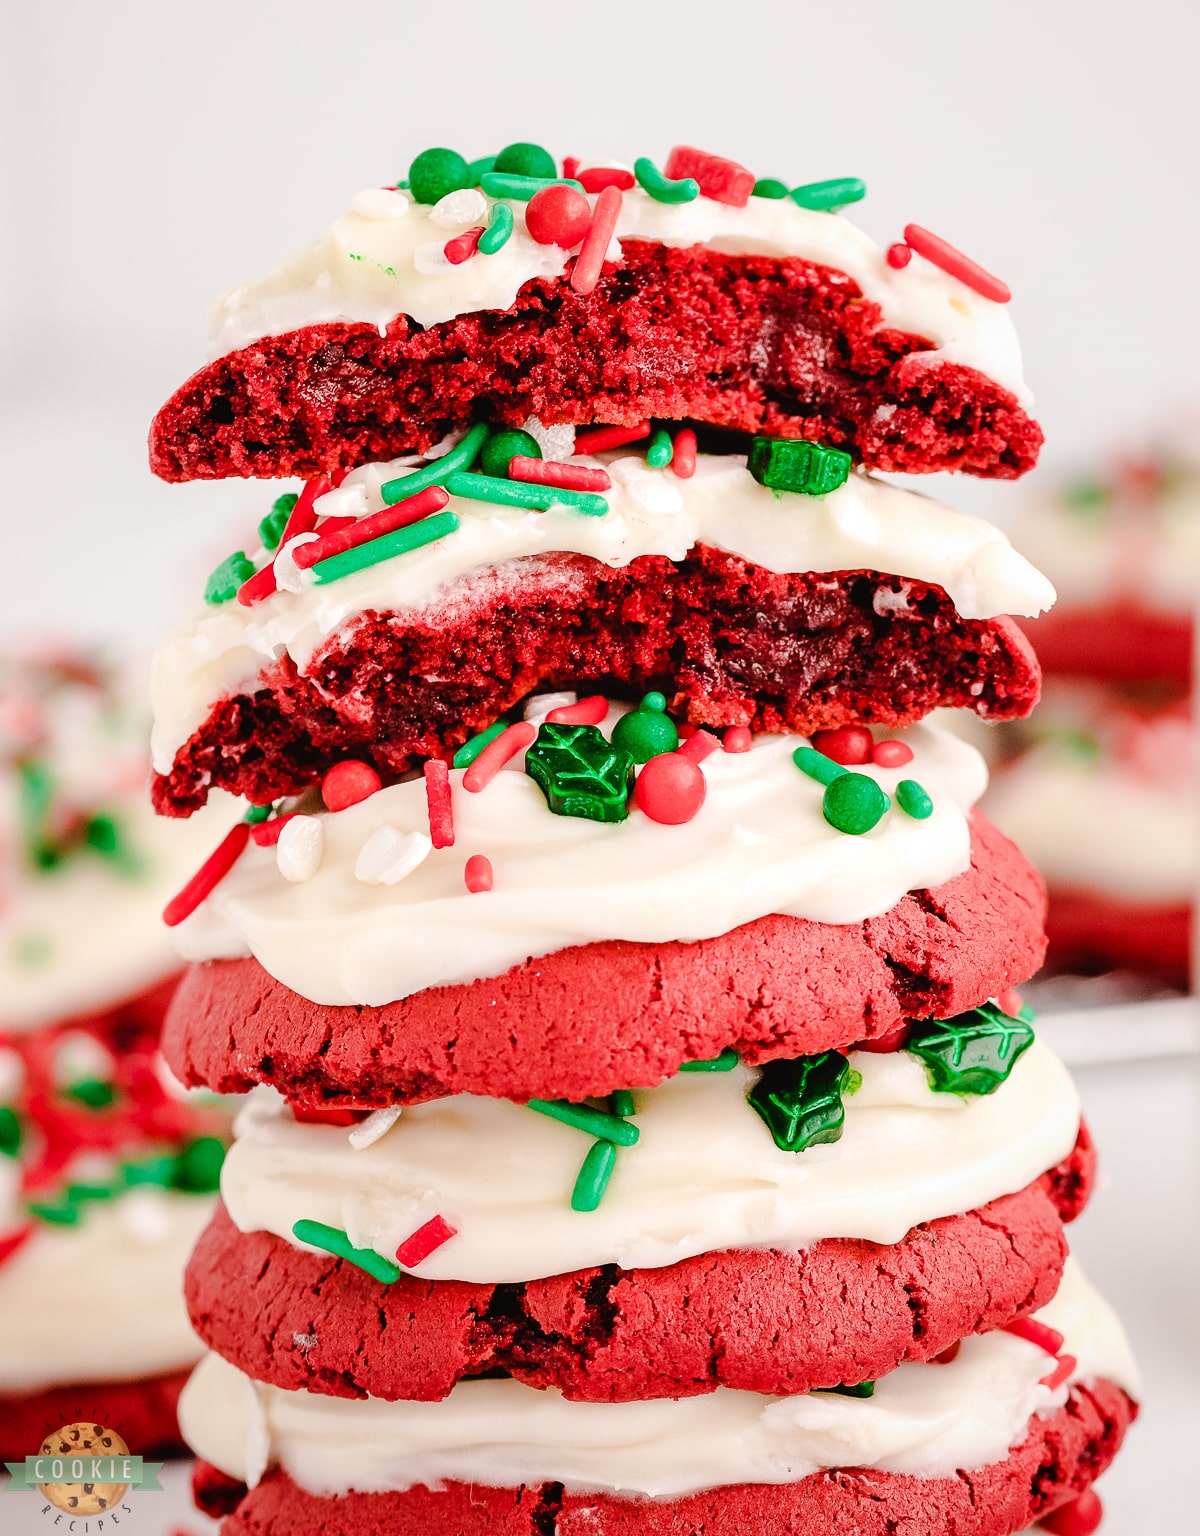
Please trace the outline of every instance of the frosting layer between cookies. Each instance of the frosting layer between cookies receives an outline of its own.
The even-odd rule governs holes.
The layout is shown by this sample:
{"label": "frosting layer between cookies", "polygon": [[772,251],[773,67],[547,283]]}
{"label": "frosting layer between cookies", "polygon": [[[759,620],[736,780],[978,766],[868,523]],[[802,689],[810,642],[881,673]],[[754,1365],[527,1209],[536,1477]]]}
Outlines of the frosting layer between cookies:
{"label": "frosting layer between cookies", "polygon": [[[895,734],[913,748],[914,759],[902,768],[863,767],[889,795],[903,779],[918,779],[933,800],[932,815],[917,821],[894,804],[872,831],[857,837],[837,831],[822,815],[823,787],[797,769],[792,756],[805,737],[761,736],[747,753],[714,752],[703,763],[707,798],[698,814],[684,825],[662,826],[634,807],[625,821],[613,824],[553,814],[519,754],[478,794],[463,789],[463,770],[450,771],[455,837],[453,846],[434,850],[395,884],[368,884],[354,873],[366,841],[387,826],[404,835],[429,833],[424,779],[392,785],[342,812],[320,814],[321,863],[311,877],[298,882],[279,873],[277,849],[251,845],[208,901],[175,932],[181,951],[192,960],[253,955],[270,975],[314,1003],[382,1005],[434,986],[498,975],[533,956],[608,938],[656,944],[712,937],[772,912],[828,923],[851,923],[885,912],[911,890],[938,886],[969,867],[968,810],[986,788],[986,769],[977,751],[937,728],[918,726]],[[482,853],[495,871],[492,890],[472,894],[463,883],[466,860]],[[603,728],[608,734],[622,710],[614,706]]]}
{"label": "frosting layer between cookies", "polygon": [[[1004,1332],[964,1339],[958,1357],[949,1365],[904,1365],[879,1381],[870,1400],[819,1392],[780,1399],[722,1388],[704,1396],[617,1404],[568,1403],[558,1393],[504,1380],[465,1381],[439,1404],[332,1399],[253,1383],[217,1355],[206,1356],[185,1391],[179,1410],[184,1433],[199,1455],[228,1475],[255,1484],[269,1465],[279,1464],[302,1486],[317,1494],[399,1490],[444,1479],[493,1486],[558,1481],[571,1491],[668,1498],[732,1483],[791,1483],[824,1468],[856,1466],[933,1478],[1002,1460],[1032,1417],[1062,1406],[1070,1387],[1041,1385],[1053,1362],[1038,1346]],[[1116,1315],[1070,1263],[1056,1299],[1038,1315],[1065,1335],[1065,1349],[1078,1359],[1072,1381],[1102,1377],[1136,1392],[1136,1373]]]}
{"label": "frosting layer between cookies", "polygon": [[400,1243],[437,1214],[458,1231],[415,1268],[422,1278],[494,1283],[525,1281],[600,1265],[655,1268],[701,1253],[729,1249],[799,1249],[831,1236],[895,1243],[918,1223],[973,1209],[1022,1188],[1069,1154],[1079,1130],[1079,1100],[1066,1070],[1045,1044],[1036,1041],[993,1096],[968,1098],[930,1090],[922,1065],[907,1053],[850,1053],[863,1084],[846,1098],[842,1139],[797,1153],[780,1149],[745,1097],[759,1073],[743,1066],[726,1073],[682,1073],[656,1089],[634,1091],[639,1143],[619,1151],[612,1179],[597,1211],[572,1211],[571,1190],[591,1140],[587,1135],[511,1101],[463,1095],[405,1108],[386,1136],[356,1151],[345,1129],[297,1123],[272,1089],[257,1089],[239,1116],[237,1139],[223,1166],[222,1195],[234,1223],[243,1231],[267,1230],[299,1247],[291,1227],[306,1217],[346,1230],[352,1243],[393,1259]]}

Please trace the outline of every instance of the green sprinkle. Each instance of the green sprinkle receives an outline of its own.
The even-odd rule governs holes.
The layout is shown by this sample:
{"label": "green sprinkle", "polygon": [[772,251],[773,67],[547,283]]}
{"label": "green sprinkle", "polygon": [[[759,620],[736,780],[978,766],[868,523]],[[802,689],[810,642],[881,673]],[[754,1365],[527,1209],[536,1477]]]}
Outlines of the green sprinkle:
{"label": "green sprinkle", "polygon": [[[553,507],[562,506],[588,516],[603,516],[609,511],[608,503],[600,493],[574,491],[502,479],[476,473],[454,472],[443,483],[450,494],[470,499],[534,510],[548,510]],[[418,528],[424,524],[410,525]]]}
{"label": "green sprinkle", "polygon": [[890,807],[890,799],[873,779],[863,774],[844,772],[827,785],[822,804],[822,812],[826,821],[837,830],[850,835],[862,835],[875,827]]}
{"label": "green sprinkle", "polygon": [[651,691],[644,695],[640,707],[647,710],[666,712],[668,702],[666,697],[661,691]]}
{"label": "green sprinkle", "polygon": [[48,765],[37,759],[29,759],[18,763],[19,795],[18,814],[21,840],[30,861],[35,867],[43,870],[53,868],[60,860],[61,855],[45,831],[55,792],[55,778]]}
{"label": "green sprinkle", "polygon": [[187,1143],[180,1151],[176,1159],[172,1183],[175,1188],[186,1193],[207,1194],[216,1192],[220,1185],[220,1173],[226,1150],[220,1139],[214,1136],[200,1136]]}
{"label": "green sprinkle", "polygon": [[469,185],[473,187],[479,186],[482,176],[494,169],[497,160],[497,156],[483,156],[467,164],[466,174],[471,178]]}
{"label": "green sprinkle", "polygon": [[799,1153],[814,1145],[835,1142],[841,1139],[844,1123],[844,1109],[842,1101],[850,1069],[847,1058],[835,1049],[790,1060],[774,1060],[762,1066],[759,1080],[747,1095],[748,1102],[768,1127],[777,1146],[782,1150]]}
{"label": "green sprinkle", "polygon": [[271,511],[258,524],[258,535],[265,549],[272,551],[278,548],[288,520],[298,500],[298,494],[289,492],[280,495],[272,505]]}
{"label": "green sprinkle", "polygon": [[792,190],[790,196],[800,207],[814,211],[830,211],[862,200],[866,194],[866,184],[859,178],[847,177],[827,180],[803,185]]}
{"label": "green sprinkle", "polygon": [[800,747],[793,752],[793,761],[797,767],[809,777],[827,786],[837,778],[850,771],[824,754],[810,747]]}
{"label": "green sprinkle", "polygon": [[863,1081],[863,1077],[860,1072],[852,1068],[849,1072],[846,1081],[845,1092],[848,1096],[857,1093],[861,1089]]}
{"label": "green sprinkle", "polygon": [[528,433],[518,429],[506,429],[495,433],[484,444],[480,461],[482,470],[485,475],[501,478],[507,476],[511,460],[518,455],[542,459],[541,445]]}
{"label": "green sprinkle", "polygon": [[733,1070],[739,1063],[740,1057],[735,1049],[728,1047],[722,1050],[718,1057],[709,1060],[684,1062],[679,1068],[680,1072],[699,1073],[725,1073]]}
{"label": "green sprinkle", "polygon": [[122,873],[129,876],[137,876],[143,872],[144,865],[123,833],[120,823],[113,815],[98,812],[87,820],[84,836],[84,844],[91,850],[112,863]]}
{"label": "green sprinkle", "polygon": [[828,1388],[813,1390],[828,1392],[853,1398],[868,1399],[874,1396],[876,1383],[872,1380],[850,1385],[844,1383]]}
{"label": "green sprinkle", "polygon": [[623,715],[617,722],[611,734],[612,743],[628,753],[635,763],[644,763],[656,756],[675,751],[679,743],[678,732],[674,722],[665,714],[666,700],[661,693],[653,692],[646,695],[639,706]]}
{"label": "green sprinkle", "polygon": [[102,1201],[114,1198],[118,1190],[110,1183],[102,1183],[72,1182],[67,1185],[65,1191],[65,1202],[72,1204],[81,1204],[87,1201]]}
{"label": "green sprinkle", "polygon": [[1062,496],[1064,504],[1072,510],[1089,513],[1102,511],[1107,505],[1111,496],[1108,487],[1098,480],[1083,479],[1075,481],[1066,487]]}
{"label": "green sprinkle", "polygon": [[505,720],[499,720],[483,731],[473,736],[456,751],[452,760],[452,766],[457,769],[469,767],[489,743],[503,733],[508,728]]}
{"label": "green sprinkle", "polygon": [[211,605],[220,605],[234,598],[241,585],[255,574],[255,566],[242,550],[238,550],[222,561],[208,577],[204,590],[204,601]]}
{"label": "green sprinkle", "polygon": [[8,1105],[0,1105],[0,1154],[15,1158],[20,1150],[23,1139],[21,1122],[14,1108]]}
{"label": "green sprinkle", "polygon": [[425,150],[416,157],[410,166],[408,179],[414,202],[432,206],[448,193],[475,185],[465,158],[453,150],[439,147]]}
{"label": "green sprinkle", "polygon": [[540,144],[525,142],[515,142],[502,149],[494,159],[494,167],[497,172],[528,178],[551,180],[556,178],[557,166],[552,155]]}
{"label": "green sprinkle", "polygon": [[249,806],[242,818],[243,822],[253,826],[261,823],[270,817],[274,808],[272,803],[264,806]]}
{"label": "green sprinkle", "polygon": [[932,799],[924,788],[916,780],[906,779],[898,783],[895,793],[898,804],[910,817],[920,820],[927,819],[932,813],[934,808]]}
{"label": "green sprinkle", "polygon": [[1018,1017],[1006,1014],[997,1004],[988,1003],[947,1020],[915,1026],[904,1049],[924,1063],[932,1091],[980,1096],[991,1095],[1006,1081],[1016,1063],[1033,1042],[1032,1013],[1024,1009]]}
{"label": "green sprinkle", "polygon": [[488,225],[479,239],[477,250],[487,256],[496,253],[506,244],[514,229],[514,220],[512,211],[504,202],[497,202],[492,207]]}
{"label": "green sprinkle", "polygon": [[623,822],[629,814],[628,801],[633,782],[633,759],[625,749],[606,740],[598,727],[546,721],[539,728],[536,739],[526,752],[525,771],[538,784],[552,813],[609,823]]}
{"label": "green sprinkle", "polygon": [[121,1171],[122,1180],[127,1188],[144,1187],[157,1187],[165,1189],[172,1187],[175,1175],[177,1159],[174,1154],[162,1153],[131,1160],[122,1164]]}
{"label": "green sprinkle", "polygon": [[373,540],[368,543],[320,561],[310,569],[315,584],[328,584],[356,572],[437,541],[458,529],[460,521],[455,512],[443,511]]}
{"label": "green sprinkle", "polygon": [[789,189],[786,183],[774,178],[767,178],[756,181],[752,191],[752,196],[774,200],[780,200],[786,198],[789,194]]}
{"label": "green sprinkle", "polygon": [[430,486],[443,483],[448,476],[456,471],[469,469],[476,459],[489,435],[490,429],[486,423],[480,422],[471,428],[454,448],[422,469],[383,483],[380,492],[384,505],[391,505],[407,499]]}
{"label": "green sprinkle", "polygon": [[358,1248],[351,1244],[345,1231],[314,1220],[302,1219],[293,1224],[293,1235],[300,1241],[328,1252],[359,1267],[376,1279],[390,1285],[400,1278],[400,1267],[370,1249]]}
{"label": "green sprinkle", "polygon": [[480,185],[485,194],[493,198],[527,202],[539,191],[552,185],[566,185],[583,192],[582,184],[576,180],[557,176],[535,177],[494,172],[483,174]]}
{"label": "green sprinkle", "polygon": [[658,428],[653,433],[647,449],[647,461],[650,466],[656,468],[662,468],[667,466],[671,463],[673,456],[673,443],[670,433],[664,428]]}
{"label": "green sprinkle", "polygon": [[680,204],[693,201],[700,195],[699,182],[689,177],[673,180],[664,176],[647,156],[635,160],[634,171],[638,183],[653,200],[668,204]]}
{"label": "green sprinkle", "polygon": [[113,1083],[95,1078],[85,1078],[71,1084],[63,1090],[63,1096],[92,1110],[105,1108],[112,1104],[117,1096]]}
{"label": "green sprinkle", "polygon": [[616,1090],[609,1095],[610,1112],[619,1117],[629,1117],[635,1113],[635,1104],[632,1091],[627,1089]]}
{"label": "green sprinkle", "polygon": [[597,1139],[589,1150],[581,1166],[574,1185],[571,1198],[571,1209],[580,1212],[589,1212],[597,1209],[605,1193],[615,1166],[617,1150],[611,1141]]}
{"label": "green sprinkle", "polygon": [[782,439],[758,434],[753,438],[748,463],[749,471],[757,481],[771,489],[822,497],[837,489],[847,481],[852,465],[850,454],[803,439]]}
{"label": "green sprinkle", "polygon": [[36,1201],[27,1203],[25,1208],[29,1216],[46,1224],[58,1226],[78,1226],[81,1216],[80,1206],[63,1201],[58,1203]]}
{"label": "green sprinkle", "polygon": [[528,1100],[527,1107],[539,1113],[604,1140],[623,1146],[632,1146],[638,1142],[640,1134],[638,1128],[622,1118],[584,1105],[574,1104],[565,1100],[550,1101],[536,1098]]}

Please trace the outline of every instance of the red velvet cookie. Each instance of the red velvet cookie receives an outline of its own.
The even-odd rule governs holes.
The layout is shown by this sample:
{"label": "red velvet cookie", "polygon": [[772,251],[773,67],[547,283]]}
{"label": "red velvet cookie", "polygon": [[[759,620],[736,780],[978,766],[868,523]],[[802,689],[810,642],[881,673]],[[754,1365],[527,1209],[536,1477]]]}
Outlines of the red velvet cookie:
{"label": "red velvet cookie", "polygon": [[1044,887],[1016,848],[977,813],[973,814],[971,868],[941,887],[909,894],[886,913],[859,923],[828,925],[774,914],[702,942],[647,945],[614,940],[560,950],[472,983],[435,987],[382,1007],[315,1005],[271,978],[254,959],[193,964],[180,984],[164,1030],[164,1052],[181,1081],[237,1093],[265,1081],[301,1103],[410,1104],[464,1091],[514,1099],[600,1096],[619,1088],[657,1085],[687,1061],[712,1059],[731,1045],[750,1063],[820,1051],[886,1035],[909,1017],[949,1017],[1028,979],[1043,960]]}
{"label": "red velvet cookie", "polygon": [[583,556],[564,554],[513,561],[445,587],[424,608],[396,613],[365,612],[321,644],[301,673],[289,656],[260,673],[253,691],[215,700],[206,721],[177,752],[171,773],[155,780],[155,807],[164,814],[190,815],[216,786],[261,804],[308,789],[332,763],[348,757],[370,761],[387,782],[429,757],[444,756],[539,687],[665,689],[672,712],[698,725],[798,732],[862,723],[898,726],[919,720],[935,707],[966,707],[991,720],[1023,717],[1036,703],[1041,677],[1030,647],[1012,619],[963,620],[941,588],[870,572],[776,574],[704,545],[680,563],[650,555],[617,569]]}
{"label": "red velvet cookie", "polygon": [[49,1429],[86,1418],[116,1429],[134,1453],[148,1457],[180,1454],[185,1451],[176,1420],[176,1404],[191,1370],[182,1370],[160,1376],[131,1380],[61,1385],[21,1394],[0,1394],[0,1461],[23,1461],[26,1456],[36,1454]]}
{"label": "red velvet cookie", "polygon": [[908,1361],[928,1361],[971,1333],[991,1331],[1047,1304],[1057,1289],[1067,1248],[1061,1224],[1076,1213],[1091,1190],[1095,1155],[1083,1129],[1071,1157],[1025,1189],[971,1212],[921,1224],[895,1246],[836,1238],[798,1252],[712,1252],[660,1269],[595,1268],[524,1284],[486,1285],[422,1279],[406,1274],[389,1286],[344,1261],[299,1250],[268,1232],[240,1234],[222,1206],[200,1239],[187,1271],[186,1292],[192,1323],[204,1342],[254,1379],[335,1396],[430,1400],[444,1397],[459,1379],[498,1369],[532,1386],[560,1388],[567,1397],[601,1402],[694,1395],[722,1386],[782,1395],[873,1379]]}
{"label": "red velvet cookie", "polygon": [[1100,891],[1074,888],[1052,888],[1047,912],[1048,964],[1055,971],[1079,974],[1099,974],[1113,969],[1130,970],[1186,989],[1190,982],[1193,918],[1189,903],[1142,903],[1117,899]]}
{"label": "red velvet cookie", "polygon": [[306,1493],[278,1468],[237,1501],[242,1487],[204,1463],[197,1464],[194,1485],[198,1504],[216,1515],[232,1510],[222,1526],[222,1536],[470,1536],[812,1536],[813,1531],[838,1536],[1008,1536],[1078,1497],[1110,1463],[1138,1409],[1121,1389],[1106,1380],[1075,1386],[1065,1406],[1050,1416],[1031,1420],[1025,1437],[1004,1460],[946,1478],[926,1478],[862,1469],[830,1469],[785,1486],[746,1484],[719,1488],[681,1498],[658,1500],[565,1492],[560,1483],[501,1488],[446,1482],[437,1492],[418,1486],[400,1494],[352,1493],[327,1499]]}
{"label": "red velvet cookie", "polygon": [[801,259],[738,255],[624,239],[620,265],[608,264],[592,294],[576,294],[568,278],[528,280],[509,309],[470,312],[424,330],[402,315],[382,335],[369,324],[321,324],[267,338],[211,362],[183,385],[157,415],[150,436],[151,467],[162,479],[304,476],[423,450],[480,414],[517,427],[533,413],[548,422],[631,424],[649,416],[822,441],[845,447],[866,465],[898,473],[952,470],[1003,478],[1019,476],[1036,461],[1043,433],[1010,393],[975,370],[944,361],[923,363],[931,342],[883,326],[884,316],[847,275]]}

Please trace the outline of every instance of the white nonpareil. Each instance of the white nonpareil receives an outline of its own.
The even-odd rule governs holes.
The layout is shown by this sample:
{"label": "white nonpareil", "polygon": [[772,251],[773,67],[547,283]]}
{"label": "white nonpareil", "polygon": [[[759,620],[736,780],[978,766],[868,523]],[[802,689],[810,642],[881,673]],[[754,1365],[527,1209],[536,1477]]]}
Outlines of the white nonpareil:
{"label": "white nonpareil", "polygon": [[324,826],[320,817],[305,815],[295,815],[288,820],[280,831],[276,846],[276,863],[279,874],[289,883],[303,883],[312,879],[320,868],[324,849]]}

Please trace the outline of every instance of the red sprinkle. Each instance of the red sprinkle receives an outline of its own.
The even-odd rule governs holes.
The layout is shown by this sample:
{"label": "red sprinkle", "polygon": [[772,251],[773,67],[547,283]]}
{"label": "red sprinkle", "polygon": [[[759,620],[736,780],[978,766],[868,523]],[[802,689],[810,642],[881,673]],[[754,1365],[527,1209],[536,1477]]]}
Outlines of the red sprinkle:
{"label": "red sprinkle", "polygon": [[355,1125],[365,1117],[366,1112],[342,1107],[321,1107],[292,1103],[290,1107],[294,1118],[297,1122],[307,1124],[316,1124],[340,1127]]}
{"label": "red sprinkle", "polygon": [[726,730],[722,738],[722,745],[725,752],[738,754],[748,752],[752,746],[753,736],[749,728],[744,726],[736,726]]}
{"label": "red sprinkle", "polygon": [[960,1351],[962,1341],[958,1340],[933,1358],[931,1363],[939,1365],[947,1365],[953,1363]]}
{"label": "red sprinkle", "polygon": [[[341,483],[347,473],[343,470],[332,477],[322,475],[308,481],[301,492],[284,528],[277,550],[281,549],[292,539],[301,534],[313,531],[317,521],[314,505],[316,500]],[[252,606],[275,592],[277,588],[273,559],[244,583],[237,593],[237,601],[245,606]]]}
{"label": "red sprinkle", "polygon": [[986,298],[1002,304],[1011,301],[1011,292],[1008,286],[940,237],[918,225],[908,224],[904,231],[905,242],[920,255]]}
{"label": "red sprinkle", "polygon": [[1027,1317],[1018,1319],[1005,1326],[1005,1331],[1029,1341],[1052,1356],[1057,1357],[1062,1349],[1064,1342],[1063,1334],[1046,1324],[1034,1318]]}
{"label": "red sprinkle", "polygon": [[592,209],[583,193],[567,185],[555,184],[541,188],[526,205],[525,218],[526,228],[533,240],[542,245],[556,245],[568,250],[583,240],[592,221]]}
{"label": "red sprinkle", "polygon": [[367,517],[349,520],[349,525],[332,530],[324,529],[318,539],[298,547],[294,553],[295,564],[302,569],[307,569],[323,560],[370,542],[384,535],[421,520],[447,505],[450,496],[442,486],[430,486],[417,494]]}
{"label": "red sprinkle", "polygon": [[611,489],[611,477],[602,469],[538,459],[517,454],[509,463],[508,474],[510,479],[565,489],[599,492]]}
{"label": "red sprinkle", "polygon": [[1053,1536],[1091,1536],[1097,1531],[1103,1520],[1103,1508],[1100,1498],[1090,1487],[1075,1500],[1039,1518],[1039,1527]]}
{"label": "red sprinkle", "polygon": [[1003,1012],[1013,1017],[1019,1015],[1023,1006],[1023,1002],[1020,992],[1015,988],[1007,988],[998,995],[997,1002]]}
{"label": "red sprinkle", "polygon": [[755,182],[754,175],[738,162],[688,146],[676,146],[671,151],[664,167],[664,174],[668,179],[677,180],[690,177],[698,183],[702,196],[734,207],[744,207],[750,198]]}
{"label": "red sprinkle", "polygon": [[448,1224],[442,1216],[437,1215],[400,1244],[396,1251],[396,1261],[405,1267],[412,1268],[457,1234],[457,1230]]}
{"label": "red sprinkle", "polygon": [[382,787],[382,781],[376,770],[367,763],[357,760],[347,760],[336,764],[326,772],[321,784],[321,795],[327,809],[332,812],[341,811],[370,797]]}
{"label": "red sprinkle", "polygon": [[464,871],[464,878],[467,889],[472,893],[479,893],[491,890],[493,885],[493,868],[489,859],[483,855],[473,855],[467,861]]}
{"label": "red sprinkle", "polygon": [[532,744],[537,734],[537,728],[529,722],[522,721],[511,725],[484,748],[465,771],[462,782],[463,789],[474,794],[482,791],[500,769],[518,753]]}
{"label": "red sprinkle", "polygon": [[575,455],[594,454],[641,440],[651,435],[652,426],[650,420],[644,420],[631,427],[605,426],[577,435],[574,446]]}
{"label": "red sprinkle", "polygon": [[872,760],[875,765],[886,768],[897,768],[905,765],[912,761],[914,755],[912,749],[905,743],[894,740],[885,740],[874,745],[872,753]]}
{"label": "red sprinkle", "polygon": [[1053,1390],[1066,1381],[1076,1368],[1077,1364],[1076,1357],[1069,1354],[1062,1354],[1058,1359],[1055,1369],[1047,1376],[1041,1379],[1040,1383]]}
{"label": "red sprinkle", "polygon": [[[575,261],[571,276],[571,287],[583,297],[593,292],[599,280],[608,248],[616,227],[622,205],[622,194],[618,187],[609,185],[600,192],[591,216],[591,222]],[[577,439],[576,452],[589,451],[579,449]]]}
{"label": "red sprinkle", "polygon": [[874,741],[870,730],[860,726],[844,726],[839,728],[814,732],[811,738],[813,748],[843,766],[868,764],[872,762]]}
{"label": "red sprinkle", "polygon": [[274,846],[278,841],[283,828],[297,813],[293,812],[271,818],[266,821],[253,826],[251,830],[251,837],[257,846]]}
{"label": "red sprinkle", "polygon": [[579,174],[581,163],[580,158],[573,156],[565,156],[562,163],[562,174],[565,179],[572,180],[580,179]]}
{"label": "red sprinkle", "polygon": [[698,764],[679,752],[662,754],[649,760],[638,774],[634,790],[634,803],[652,820],[662,824],[675,825],[687,822],[695,817],[704,803],[707,787],[704,775]]}
{"label": "red sprinkle", "polygon": [[913,251],[911,247],[902,242],[895,242],[888,247],[886,254],[886,259],[890,267],[898,270],[906,267],[912,259]]}
{"label": "red sprinkle", "polygon": [[[322,539],[328,535],[357,525],[361,519],[353,516],[326,517],[320,524],[319,531]],[[302,549],[312,546],[302,546],[294,554],[299,555]],[[298,558],[296,563],[300,564]]]}
{"label": "red sprinkle", "polygon": [[698,764],[720,748],[721,742],[709,731],[698,728],[679,749],[680,755],[692,762]]}
{"label": "red sprinkle", "polygon": [[454,825],[447,763],[439,759],[433,759],[426,762],[423,770],[425,779],[430,835],[434,848],[451,847],[454,843]]}
{"label": "red sprinkle", "polygon": [[608,711],[608,702],[604,695],[597,694],[580,700],[573,704],[561,706],[549,712],[546,718],[548,723],[569,724],[598,725],[605,719]]}
{"label": "red sprinkle", "polygon": [[244,850],[250,834],[250,825],[244,822],[237,822],[209,857],[175,897],[168,902],[163,912],[163,922],[170,927],[176,926],[197,909],[233,867]]}
{"label": "red sprinkle", "polygon": [[636,184],[636,178],[631,171],[615,167],[592,167],[578,171],[574,179],[578,179],[588,193],[597,194],[608,188],[615,188],[620,191],[631,190]]}
{"label": "red sprinkle", "polygon": [[480,238],[484,232],[484,226],[478,226],[470,229],[446,242],[443,248],[443,254],[452,265],[462,264],[475,254]]}
{"label": "red sprinkle", "polygon": [[20,1226],[0,1236],[0,1265],[15,1254],[33,1234],[36,1228],[36,1223],[31,1222],[24,1226]]}
{"label": "red sprinkle", "polygon": [[689,428],[681,428],[674,439],[671,467],[674,474],[680,478],[691,478],[695,472],[697,448],[696,432]]}
{"label": "red sprinkle", "polygon": [[236,593],[237,601],[244,606],[252,606],[273,594],[278,589],[273,561],[267,564],[245,581]]}
{"label": "red sprinkle", "polygon": [[910,1025],[906,1020],[894,1029],[881,1036],[856,1042],[852,1048],[858,1051],[882,1054],[890,1053],[902,1049],[908,1038],[910,1031]]}

